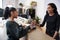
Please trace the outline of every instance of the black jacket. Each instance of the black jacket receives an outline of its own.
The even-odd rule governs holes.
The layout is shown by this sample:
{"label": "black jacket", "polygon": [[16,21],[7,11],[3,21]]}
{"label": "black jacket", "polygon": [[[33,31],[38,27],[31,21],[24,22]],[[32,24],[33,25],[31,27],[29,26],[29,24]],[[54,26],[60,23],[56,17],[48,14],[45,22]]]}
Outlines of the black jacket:
{"label": "black jacket", "polygon": [[44,20],[42,24],[40,24],[40,26],[44,26],[46,22],[46,33],[51,36],[53,36],[55,32],[55,31],[59,31],[59,29],[60,19],[59,15],[54,14],[53,16],[46,15],[44,18]]}
{"label": "black jacket", "polygon": [[31,8],[27,9],[27,14],[30,15],[32,19],[35,19],[35,13],[36,15],[35,11],[36,13],[35,9]]}
{"label": "black jacket", "polygon": [[27,31],[31,28],[29,27],[28,27],[24,29],[23,30],[22,26],[19,26],[16,22],[12,21],[14,22],[11,21],[8,21],[6,24],[6,25],[7,30],[8,40],[20,40],[18,39],[24,36],[29,32]]}

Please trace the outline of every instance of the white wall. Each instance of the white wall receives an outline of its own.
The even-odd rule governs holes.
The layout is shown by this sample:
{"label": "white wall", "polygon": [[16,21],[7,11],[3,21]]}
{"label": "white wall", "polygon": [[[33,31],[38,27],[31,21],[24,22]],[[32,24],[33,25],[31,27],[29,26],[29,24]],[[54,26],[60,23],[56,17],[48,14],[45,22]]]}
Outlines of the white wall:
{"label": "white wall", "polygon": [[5,8],[6,6],[10,6],[11,8],[11,6],[16,7],[17,5],[17,1],[19,0],[3,0],[3,4],[2,7]]}
{"label": "white wall", "polygon": [[0,8],[2,8],[2,0],[0,0]]}
{"label": "white wall", "polygon": [[36,11],[36,15],[43,20],[45,13],[46,15],[47,4],[50,3],[55,3],[58,9],[59,15],[60,13],[60,7],[59,9],[60,5],[60,0],[7,0],[3,0],[3,8],[4,8],[9,4],[17,8],[19,8],[19,3],[23,3],[24,4],[26,8],[30,7],[30,5],[31,1],[36,1],[37,3]]}

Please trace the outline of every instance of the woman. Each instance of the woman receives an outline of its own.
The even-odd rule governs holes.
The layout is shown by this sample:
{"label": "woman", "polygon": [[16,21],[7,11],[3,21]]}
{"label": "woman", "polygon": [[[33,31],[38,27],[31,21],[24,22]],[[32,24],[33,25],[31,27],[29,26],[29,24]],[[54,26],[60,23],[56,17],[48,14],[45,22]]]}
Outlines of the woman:
{"label": "woman", "polygon": [[36,10],[35,7],[37,6],[37,2],[33,1],[32,1],[30,5],[31,5],[31,7],[27,9],[26,13],[29,18],[30,15],[31,19],[35,19]]}
{"label": "woman", "polygon": [[53,3],[49,3],[48,6],[46,14],[44,18],[44,20],[42,24],[41,23],[40,27],[43,27],[46,22],[46,34],[56,39],[57,40],[59,40],[58,32],[59,30],[59,15],[58,14],[56,5]]}
{"label": "woman", "polygon": [[6,24],[7,31],[8,39],[9,40],[20,40],[18,39],[24,36],[28,33],[28,30],[32,27],[28,26],[27,28],[23,29],[22,25],[18,25],[14,20],[14,18],[17,18],[18,14],[16,9],[12,7],[11,9],[10,7],[9,13],[10,11],[8,20]]}

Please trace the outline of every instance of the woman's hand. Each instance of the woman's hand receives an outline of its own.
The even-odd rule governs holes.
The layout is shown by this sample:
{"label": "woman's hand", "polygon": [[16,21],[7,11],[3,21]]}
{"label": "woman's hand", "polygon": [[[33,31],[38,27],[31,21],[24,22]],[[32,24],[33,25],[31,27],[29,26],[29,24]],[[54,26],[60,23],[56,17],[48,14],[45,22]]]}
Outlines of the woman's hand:
{"label": "woman's hand", "polygon": [[23,23],[22,26],[24,28],[27,26]]}
{"label": "woman's hand", "polygon": [[57,36],[58,32],[56,30],[53,36],[54,40],[56,36]]}
{"label": "woman's hand", "polygon": [[30,28],[31,26],[31,29],[35,28],[36,24],[36,20],[33,20],[31,23]]}

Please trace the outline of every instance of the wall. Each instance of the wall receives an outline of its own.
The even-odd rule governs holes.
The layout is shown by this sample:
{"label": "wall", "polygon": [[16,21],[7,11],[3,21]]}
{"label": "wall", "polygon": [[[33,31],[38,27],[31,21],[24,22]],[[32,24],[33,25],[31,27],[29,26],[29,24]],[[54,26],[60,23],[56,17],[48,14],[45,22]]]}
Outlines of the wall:
{"label": "wall", "polygon": [[37,1],[36,14],[38,17],[42,19],[42,22],[45,14],[46,14],[47,4],[50,3],[55,3],[58,9],[59,15],[60,13],[60,7],[59,9],[60,5],[60,0],[3,0],[3,8],[4,8],[9,4],[17,8],[19,8],[19,3],[23,3],[24,4],[26,8],[30,7],[30,2],[33,1]]}
{"label": "wall", "polygon": [[16,7],[17,1],[15,0],[3,0],[3,4],[2,7],[5,8],[7,6],[13,7],[11,6]]}
{"label": "wall", "polygon": [[2,0],[0,0],[0,8],[2,8]]}

